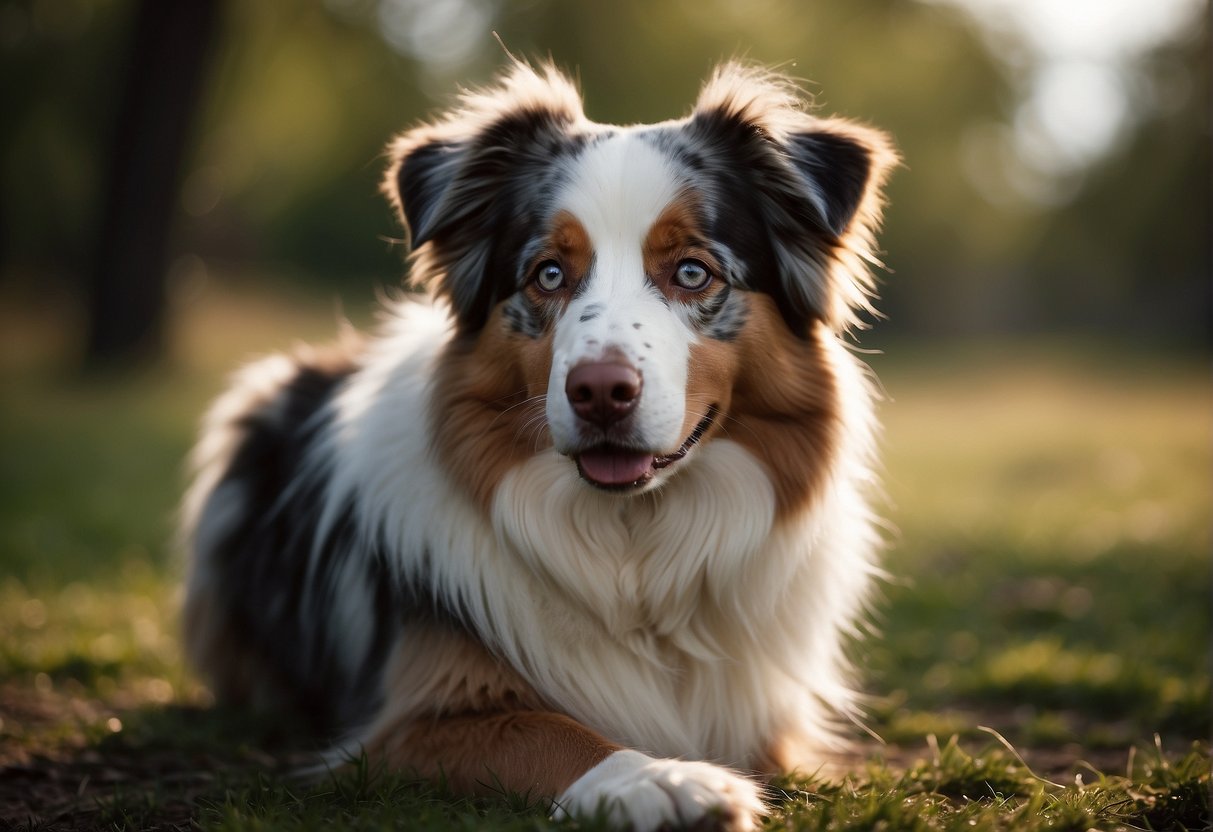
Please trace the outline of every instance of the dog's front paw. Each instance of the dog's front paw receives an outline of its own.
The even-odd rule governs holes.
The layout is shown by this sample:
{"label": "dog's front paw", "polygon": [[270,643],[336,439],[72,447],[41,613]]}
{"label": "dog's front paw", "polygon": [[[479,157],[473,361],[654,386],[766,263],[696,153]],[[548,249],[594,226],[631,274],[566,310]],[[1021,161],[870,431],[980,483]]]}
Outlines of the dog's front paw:
{"label": "dog's front paw", "polygon": [[757,784],[719,766],[707,763],[654,758],[633,750],[621,750],[610,755],[572,784],[559,799],[553,817],[584,816],[604,811],[612,823],[641,832],[672,826],[695,826],[740,832],[755,829],[755,816],[764,811]]}

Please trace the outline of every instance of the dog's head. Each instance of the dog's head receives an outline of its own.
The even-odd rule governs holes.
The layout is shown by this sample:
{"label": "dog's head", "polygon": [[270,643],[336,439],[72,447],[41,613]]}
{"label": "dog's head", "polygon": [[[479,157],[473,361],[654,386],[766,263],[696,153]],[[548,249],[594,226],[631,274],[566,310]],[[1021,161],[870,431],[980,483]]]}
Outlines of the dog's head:
{"label": "dog's head", "polygon": [[464,95],[461,106],[441,121],[412,130],[394,142],[385,189],[408,227],[413,251],[413,279],[450,302],[457,330],[435,405],[439,444],[485,479],[487,449],[506,466],[548,444],[569,458],[570,469],[597,488],[630,493],[647,490],[664,481],[721,432],[763,446],[770,466],[786,451],[763,440],[758,422],[793,420],[829,409],[829,369],[816,359],[818,341],[854,324],[857,311],[868,308],[872,287],[866,264],[880,210],[880,187],[895,157],[882,133],[849,122],[810,115],[790,81],[764,71],[729,63],[714,73],[688,118],[655,125],[612,127],[589,122],[573,85],[554,70],[515,66],[496,88]]}

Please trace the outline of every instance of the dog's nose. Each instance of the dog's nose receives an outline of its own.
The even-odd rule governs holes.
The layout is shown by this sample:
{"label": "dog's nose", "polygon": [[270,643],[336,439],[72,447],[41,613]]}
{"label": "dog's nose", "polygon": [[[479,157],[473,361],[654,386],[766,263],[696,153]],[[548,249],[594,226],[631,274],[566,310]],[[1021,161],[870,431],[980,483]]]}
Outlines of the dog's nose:
{"label": "dog's nose", "polygon": [[642,377],[638,371],[627,363],[609,362],[586,362],[571,368],[566,380],[566,395],[576,415],[586,421],[605,427],[622,420],[634,410],[640,398],[642,387]]}

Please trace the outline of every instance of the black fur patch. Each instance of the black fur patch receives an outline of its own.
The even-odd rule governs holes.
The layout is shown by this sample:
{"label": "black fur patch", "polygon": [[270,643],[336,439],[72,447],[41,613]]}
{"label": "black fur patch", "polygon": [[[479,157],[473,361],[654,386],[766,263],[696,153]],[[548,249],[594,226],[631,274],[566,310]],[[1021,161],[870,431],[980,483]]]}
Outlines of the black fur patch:
{"label": "black fur patch", "polygon": [[[713,242],[727,250],[732,256],[718,258],[733,268],[726,277],[737,287],[767,293],[783,301],[785,295],[772,238],[763,203],[765,198],[753,178],[771,163],[767,157],[771,149],[743,123],[723,114],[699,113],[687,125],[674,128],[664,143],[667,148],[684,148],[672,151],[676,158],[695,158],[700,164],[700,174],[692,179],[702,193],[699,201],[704,215],[703,226]],[[807,330],[807,313],[787,302],[780,302],[779,308],[790,328],[797,333]]]}
{"label": "black fur patch", "polygon": [[850,223],[863,197],[871,172],[872,163],[868,150],[847,137],[820,131],[793,136],[790,145],[792,161],[818,190],[825,202],[827,224],[835,235],[842,235]]}
{"label": "black fur patch", "polygon": [[534,305],[524,292],[516,292],[503,305],[503,314],[510,331],[535,339],[541,337],[550,325],[550,317],[545,310]]}
{"label": "black fur patch", "polygon": [[[330,403],[341,384],[355,369],[351,362],[323,366],[300,364],[296,373],[269,403],[244,413],[232,427],[242,438],[211,500],[228,486],[240,489],[242,513],[210,551],[197,553],[205,568],[216,572],[223,594],[211,599],[243,646],[254,654],[299,712],[309,717],[315,729],[328,735],[350,726],[378,707],[378,679],[392,643],[409,620],[453,620],[457,617],[436,608],[428,593],[394,583],[377,541],[364,541],[355,526],[352,506],[346,506],[323,535],[319,527],[324,510],[329,470],[323,465],[309,464],[315,442],[332,426]],[[372,626],[357,668],[351,672],[340,650],[351,648],[345,633],[334,633],[334,595],[340,591],[361,610],[369,610]],[[349,592],[364,592],[363,600],[348,598]]]}
{"label": "black fur patch", "polygon": [[736,339],[744,326],[748,317],[749,305],[744,292],[734,291],[726,282],[719,291],[695,307],[695,321],[700,330],[707,336],[716,340],[729,341]]}

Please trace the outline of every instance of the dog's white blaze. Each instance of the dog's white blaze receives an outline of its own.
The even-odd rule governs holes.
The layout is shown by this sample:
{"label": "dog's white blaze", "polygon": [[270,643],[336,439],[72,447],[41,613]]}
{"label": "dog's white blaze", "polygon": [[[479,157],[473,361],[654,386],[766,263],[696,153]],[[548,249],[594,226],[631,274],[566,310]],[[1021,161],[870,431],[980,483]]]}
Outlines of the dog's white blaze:
{"label": "dog's white blaze", "polygon": [[682,445],[688,353],[695,336],[685,315],[671,308],[646,276],[642,244],[653,225],[683,187],[672,162],[634,134],[622,133],[593,145],[578,161],[566,186],[557,199],[557,205],[575,217],[587,231],[594,252],[593,267],[584,286],[556,324],[546,412],[556,449],[565,453],[578,445],[578,422],[564,394],[566,374],[580,362],[596,360],[610,351],[624,356],[643,376],[643,392],[634,417],[636,441],[650,450],[669,453]]}

